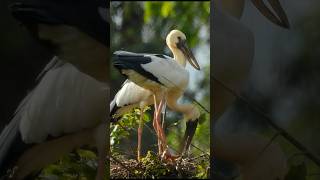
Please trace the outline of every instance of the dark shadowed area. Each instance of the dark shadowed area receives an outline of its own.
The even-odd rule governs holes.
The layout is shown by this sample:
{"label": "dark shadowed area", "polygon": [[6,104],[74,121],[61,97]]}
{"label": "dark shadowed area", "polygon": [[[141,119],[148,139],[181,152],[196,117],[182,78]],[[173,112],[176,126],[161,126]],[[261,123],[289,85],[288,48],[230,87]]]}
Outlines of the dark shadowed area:
{"label": "dark shadowed area", "polygon": [[10,2],[9,0],[4,0],[0,2],[0,27],[1,25],[0,34],[0,73],[1,88],[0,123],[0,130],[9,122],[19,103],[36,84],[35,80],[37,76],[48,62],[49,62],[52,56],[49,51],[38,44],[21,24],[12,17],[8,7]]}
{"label": "dark shadowed area", "polygon": [[[269,140],[273,138],[272,142],[279,144],[287,160],[289,171],[287,179],[301,179],[314,180],[319,179],[320,165],[315,163],[320,158],[320,147],[318,141],[319,137],[320,117],[319,111],[320,99],[319,90],[320,74],[319,51],[320,43],[319,2],[314,0],[308,1],[292,0],[294,1],[280,1],[289,19],[291,26],[289,30],[276,26],[263,17],[252,4],[247,1],[244,11],[243,16],[240,21],[253,32],[255,43],[255,49],[254,60],[251,68],[250,77],[245,89],[242,93],[244,97],[254,104],[258,104],[277,126],[282,128],[311,152],[317,160],[312,160],[307,157],[290,142],[281,136],[282,132],[274,129],[263,117],[260,113],[254,110],[246,103],[238,99],[223,115],[217,123],[217,130],[224,133],[237,133],[241,132],[250,133],[256,133],[268,138]],[[232,169],[230,165],[221,163],[222,171],[230,176],[239,176],[238,172]],[[217,58],[212,61],[219,61]]]}
{"label": "dark shadowed area", "polygon": [[[0,118],[0,133],[4,129],[5,125],[9,123],[14,115],[15,111],[22,100],[32,89],[38,85],[40,79],[37,80],[38,75],[51,60],[53,56],[52,49],[48,49],[33,37],[36,33],[31,34],[18,20],[12,17],[9,7],[13,0],[3,0],[0,3],[0,71],[1,93]],[[83,47],[90,50],[101,50],[96,47],[102,47],[103,51],[96,51],[95,54],[104,54],[100,57],[90,56],[90,60],[103,60],[99,69],[107,69],[106,63],[109,44],[109,31],[109,24],[107,24],[107,15],[109,12],[106,6],[107,1],[91,1],[83,6],[86,1],[82,1],[75,5],[79,5],[79,7],[70,10],[70,6],[61,6],[61,3],[51,7],[60,15],[65,17],[65,22],[72,26],[75,26],[92,37],[103,43],[102,46],[100,44],[91,49],[87,46]],[[73,179],[81,178],[90,179],[95,179],[97,172],[97,159],[96,150],[86,145],[81,145],[82,149],[78,149],[79,147],[74,146],[58,160],[54,161],[46,167],[40,165],[36,172],[31,174],[32,179],[54,179],[58,178]],[[7,128],[11,134],[2,136],[1,145],[0,149],[6,160],[11,161],[10,164],[1,162],[1,171],[5,170],[5,172],[1,172],[1,179],[13,174],[9,166],[13,165],[22,152],[17,153],[14,151],[25,151],[24,147],[19,146],[23,142],[18,142],[8,138],[9,135],[17,139],[20,138],[20,134],[16,137],[15,132],[19,132],[16,127],[25,127],[20,124],[16,126],[17,121],[12,121],[15,128]],[[28,164],[27,166],[31,167],[32,163],[37,164],[37,158],[41,160],[47,158],[51,159],[58,150],[52,147],[57,146],[63,149],[67,146],[57,145],[51,146],[41,141],[40,145],[44,144],[47,149],[52,151],[47,155],[43,150],[40,155],[36,150],[36,156],[31,156],[32,161],[22,161]],[[105,93],[97,100],[103,105],[98,107],[89,105],[82,100],[86,98],[92,100],[87,93],[83,93],[80,98],[73,98],[85,103],[78,103],[73,100],[68,102],[78,105],[84,104],[87,110],[89,106],[98,109],[100,108],[107,112],[108,101],[104,98],[108,95]],[[72,77],[72,66],[64,64],[58,68],[63,66],[69,68],[64,72],[71,72],[65,74],[58,72],[56,77],[60,75],[65,75],[60,82],[65,81],[67,85],[74,85],[75,79],[80,76]],[[35,109],[39,112],[52,117],[63,113],[55,113],[51,116],[47,111],[53,103],[50,100],[45,103],[41,103]],[[47,88],[47,95],[50,97],[60,97],[60,92],[63,95],[67,86],[61,87],[65,89],[56,91],[56,94],[51,93],[56,88]],[[65,37],[65,39],[73,41],[76,46],[83,43],[76,41],[82,37],[74,31],[71,35],[73,38]],[[71,135],[70,131],[58,134],[59,138],[53,137],[56,135],[50,135],[46,136],[46,142],[63,137],[59,135]],[[83,18],[74,12],[77,10],[89,9],[90,4],[92,9],[83,14]],[[31,133],[35,132],[35,128],[44,129],[41,123],[30,123],[36,127],[30,130]],[[57,109],[69,109],[66,103],[56,104]],[[40,92],[31,94],[35,98],[44,99]],[[52,2],[60,2],[73,5],[74,1],[57,1],[53,0]],[[74,88],[75,91],[82,92],[82,90],[90,86],[83,86],[79,88]],[[81,110],[74,108],[72,115],[77,115]],[[25,2],[40,2],[49,6],[47,1],[22,1]],[[103,114],[103,119],[97,120],[104,124],[107,114]],[[67,118],[76,121],[70,127],[79,122],[79,118]],[[77,140],[82,140],[86,138],[75,139],[69,141],[68,145],[73,143]],[[17,6],[24,10],[23,4],[15,2]],[[105,70],[102,74],[104,79],[109,76]],[[106,136],[94,134],[104,141]],[[90,123],[100,118],[88,118]],[[82,52],[72,46],[71,50],[76,49],[75,54]],[[40,121],[47,119],[43,116],[39,116]],[[96,144],[103,145],[99,148],[105,150],[102,142]],[[70,35],[62,31],[61,36]],[[72,83],[67,82],[68,77],[72,79]],[[72,94],[75,94],[72,88],[68,88]],[[50,123],[46,123],[50,128],[54,126]],[[20,20],[25,18],[24,14],[20,16]],[[46,84],[41,87],[53,87]],[[77,71],[73,71],[77,74],[84,75]],[[84,40],[84,45],[90,44]],[[83,77],[79,84],[85,81]],[[2,146],[4,143],[9,150]],[[42,82],[50,80],[44,78]],[[102,157],[100,165],[104,163]],[[99,87],[100,92],[105,92]],[[85,50],[82,54],[88,54]],[[87,130],[88,126],[82,128]],[[38,18],[35,15],[31,18]],[[89,81],[96,81],[89,78]],[[55,87],[59,86],[57,82]],[[100,3],[101,7],[96,4]],[[27,104],[31,101],[28,99]],[[89,42],[92,38],[88,38]],[[67,98],[60,98],[66,100]]]}

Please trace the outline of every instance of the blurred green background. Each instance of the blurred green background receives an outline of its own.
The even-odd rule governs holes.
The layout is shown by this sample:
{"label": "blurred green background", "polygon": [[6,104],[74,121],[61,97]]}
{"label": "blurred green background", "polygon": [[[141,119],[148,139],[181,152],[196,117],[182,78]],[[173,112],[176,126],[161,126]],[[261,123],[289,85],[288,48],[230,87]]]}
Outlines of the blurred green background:
{"label": "blurred green background", "polygon": [[[190,65],[187,65],[190,75],[189,87],[185,95],[181,100],[182,103],[188,103],[192,102],[192,98],[196,99],[206,110],[199,107],[202,113],[200,123],[197,129],[196,134],[192,142],[197,148],[191,147],[191,155],[196,156],[207,154],[207,159],[210,152],[210,130],[209,113],[205,111],[210,109],[209,103],[210,95],[209,73],[210,59],[210,26],[209,22],[210,18],[210,2],[119,2],[113,1],[110,6],[111,20],[111,52],[118,50],[122,50],[140,53],[148,53],[165,54],[172,57],[172,54],[166,45],[165,40],[167,34],[174,29],[178,29],[186,34],[188,45],[192,50],[202,69],[199,71],[194,70]],[[128,114],[122,119],[121,123],[127,130],[118,125],[111,125],[111,149],[113,153],[119,153],[130,158],[136,159],[137,137],[137,121],[139,112]],[[182,139],[185,129],[185,123],[182,119],[181,114],[168,111],[165,120],[165,127],[169,145],[176,150]],[[147,151],[150,150],[157,152],[156,139],[152,125],[152,110],[149,110],[145,120],[147,122],[144,128],[142,140],[142,156],[146,155]],[[120,88],[125,79],[118,71],[112,68],[112,91],[111,96],[113,97]],[[204,166],[209,167],[209,158]]]}

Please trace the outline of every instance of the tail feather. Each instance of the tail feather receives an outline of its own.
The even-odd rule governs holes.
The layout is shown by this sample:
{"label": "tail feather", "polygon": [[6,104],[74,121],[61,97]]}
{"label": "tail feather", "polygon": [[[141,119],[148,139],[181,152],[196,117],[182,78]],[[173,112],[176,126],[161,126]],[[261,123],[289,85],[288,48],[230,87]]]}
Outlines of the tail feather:
{"label": "tail feather", "polygon": [[[110,104],[110,121],[111,123],[115,123],[121,119],[121,117],[114,117],[114,116],[120,108],[119,106],[118,108],[116,101],[118,93],[114,96],[114,97]],[[125,80],[123,84],[120,86],[122,87],[126,84],[130,82],[130,80],[126,79],[128,80]]]}
{"label": "tail feather", "polygon": [[114,123],[116,122],[121,118],[117,117],[114,117],[115,114],[119,108],[116,104],[116,98],[114,98],[110,104],[110,122]]}

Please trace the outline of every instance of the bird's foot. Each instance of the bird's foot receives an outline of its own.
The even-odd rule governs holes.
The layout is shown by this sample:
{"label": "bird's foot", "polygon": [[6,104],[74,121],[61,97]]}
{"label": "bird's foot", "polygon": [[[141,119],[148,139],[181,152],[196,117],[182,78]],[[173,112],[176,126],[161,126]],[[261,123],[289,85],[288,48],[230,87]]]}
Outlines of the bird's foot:
{"label": "bird's foot", "polygon": [[182,156],[175,154],[169,147],[167,148],[162,152],[161,156],[161,160],[167,163],[171,163],[173,164]]}

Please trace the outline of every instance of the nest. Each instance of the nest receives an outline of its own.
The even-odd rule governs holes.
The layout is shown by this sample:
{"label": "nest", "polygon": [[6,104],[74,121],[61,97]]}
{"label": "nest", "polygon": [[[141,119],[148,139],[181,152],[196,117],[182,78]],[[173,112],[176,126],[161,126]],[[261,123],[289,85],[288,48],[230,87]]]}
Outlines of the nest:
{"label": "nest", "polygon": [[146,179],[153,178],[151,179],[166,178],[191,178],[196,176],[197,172],[197,164],[189,158],[182,158],[174,163],[167,163],[161,160],[157,155],[150,151],[146,154],[146,157],[142,158],[140,162],[134,159],[126,159],[125,157],[118,155],[111,159],[110,166],[111,179]]}

